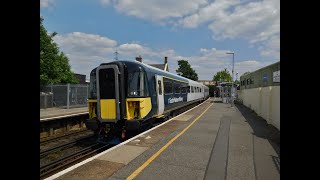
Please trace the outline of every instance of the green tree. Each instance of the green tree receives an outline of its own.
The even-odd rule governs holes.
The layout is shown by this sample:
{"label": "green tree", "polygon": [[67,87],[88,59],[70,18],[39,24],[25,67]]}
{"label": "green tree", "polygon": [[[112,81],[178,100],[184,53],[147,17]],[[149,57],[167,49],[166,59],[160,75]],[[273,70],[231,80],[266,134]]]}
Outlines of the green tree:
{"label": "green tree", "polygon": [[198,80],[198,76],[194,69],[192,69],[192,68],[188,61],[186,60],[179,60],[178,63],[179,67],[176,71],[178,74],[182,76],[193,80],[196,81]]}
{"label": "green tree", "polygon": [[228,72],[225,68],[225,70],[220,71],[216,73],[213,77],[213,81],[218,81],[231,82],[232,80],[232,78],[229,72],[229,70]]}
{"label": "green tree", "polygon": [[71,70],[70,67],[68,58],[65,56],[63,52],[59,52],[59,49],[56,43],[55,44],[52,38],[58,33],[55,32],[51,34],[48,34],[44,26],[43,25],[43,19],[44,18],[40,17],[40,90],[46,85],[50,84],[65,83],[78,83],[78,81]]}

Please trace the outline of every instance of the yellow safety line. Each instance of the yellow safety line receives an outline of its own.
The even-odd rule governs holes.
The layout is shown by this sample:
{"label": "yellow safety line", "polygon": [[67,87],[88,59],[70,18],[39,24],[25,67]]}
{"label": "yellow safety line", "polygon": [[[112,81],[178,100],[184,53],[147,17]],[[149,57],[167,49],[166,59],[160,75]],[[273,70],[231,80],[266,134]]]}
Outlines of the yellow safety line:
{"label": "yellow safety line", "polygon": [[212,104],[201,114],[189,125],[181,132],[173,138],[157,152],[151,157],[142,165],[137,169],[128,177],[127,176],[126,180],[132,180],[134,178],[144,169],[158,156],[170,145],[186,131],[203,115],[213,104]]}

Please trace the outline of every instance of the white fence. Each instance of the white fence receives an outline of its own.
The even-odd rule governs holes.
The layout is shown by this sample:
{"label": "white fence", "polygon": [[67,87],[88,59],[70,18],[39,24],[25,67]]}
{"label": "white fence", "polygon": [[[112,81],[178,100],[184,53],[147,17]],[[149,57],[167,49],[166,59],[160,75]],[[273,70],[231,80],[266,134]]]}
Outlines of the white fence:
{"label": "white fence", "polygon": [[260,116],[265,119],[268,123],[273,125],[274,126],[279,130],[280,130],[280,86],[271,86],[267,87],[263,87],[250,89],[246,89],[240,90],[238,94],[238,98],[242,101],[244,105],[253,110]]}

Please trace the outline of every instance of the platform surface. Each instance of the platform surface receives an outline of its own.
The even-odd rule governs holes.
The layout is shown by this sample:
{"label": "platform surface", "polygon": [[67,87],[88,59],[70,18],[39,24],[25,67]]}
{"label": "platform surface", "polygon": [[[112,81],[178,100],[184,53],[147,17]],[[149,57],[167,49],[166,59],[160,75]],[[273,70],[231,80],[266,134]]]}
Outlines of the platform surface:
{"label": "platform surface", "polygon": [[231,108],[229,104],[217,103],[213,103],[209,100],[200,106],[141,136],[133,139],[127,143],[101,154],[84,164],[76,168],[71,168],[55,178],[60,180],[73,179],[94,179],[98,180],[107,179],[115,180],[120,179],[233,179],[263,179],[280,179],[280,133],[275,129],[267,125],[265,121],[257,116],[250,110],[241,105],[237,105]]}
{"label": "platform surface", "polygon": [[88,113],[88,107],[81,107],[79,108],[74,108],[66,109],[56,108],[40,109],[40,121],[44,121],[50,119],[57,118],[55,117],[69,116],[79,114],[83,114]]}

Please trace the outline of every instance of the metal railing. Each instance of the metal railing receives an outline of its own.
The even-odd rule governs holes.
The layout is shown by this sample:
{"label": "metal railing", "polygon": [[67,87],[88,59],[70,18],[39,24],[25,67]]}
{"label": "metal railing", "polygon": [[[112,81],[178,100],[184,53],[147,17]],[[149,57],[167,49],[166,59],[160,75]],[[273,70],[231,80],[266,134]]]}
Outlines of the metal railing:
{"label": "metal railing", "polygon": [[66,108],[85,107],[87,106],[87,102],[89,90],[89,85],[81,84],[62,84],[60,85],[49,85],[43,88],[42,92],[40,92],[40,109],[52,108],[53,107]]}

